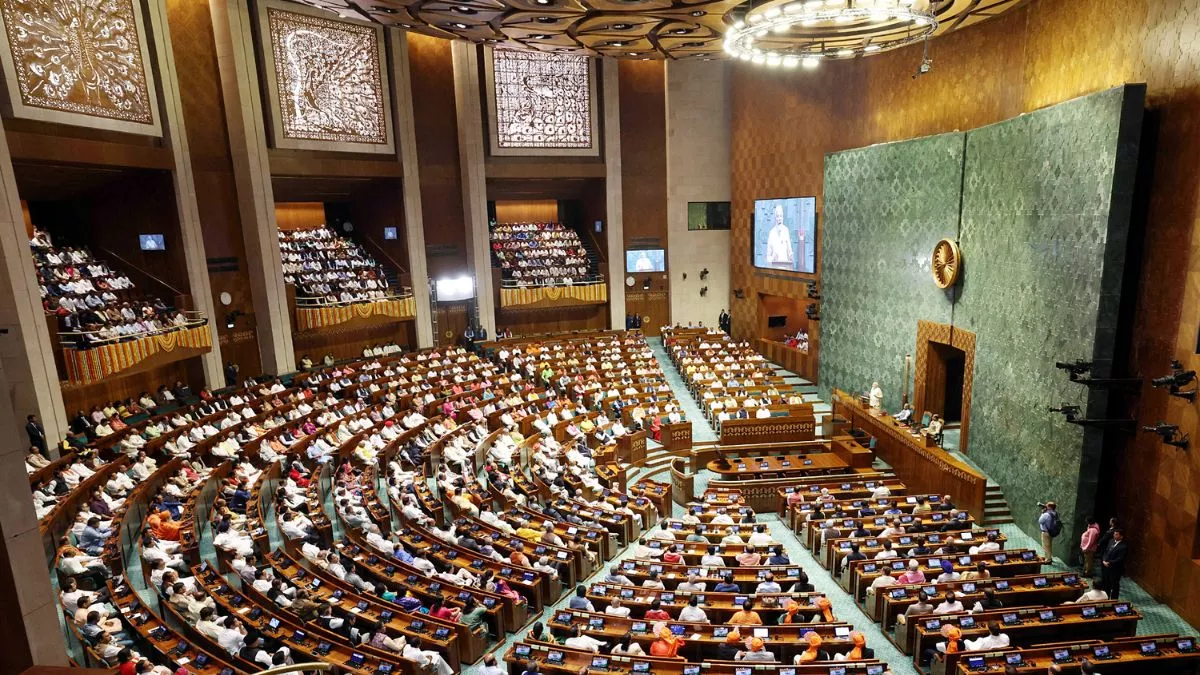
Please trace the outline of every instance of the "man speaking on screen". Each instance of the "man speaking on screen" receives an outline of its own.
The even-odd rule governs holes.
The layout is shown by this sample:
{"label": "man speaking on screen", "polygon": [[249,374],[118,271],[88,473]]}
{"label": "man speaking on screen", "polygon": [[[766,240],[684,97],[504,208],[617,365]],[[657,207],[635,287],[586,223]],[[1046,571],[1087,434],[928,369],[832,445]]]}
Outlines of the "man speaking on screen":
{"label": "man speaking on screen", "polygon": [[766,251],[766,259],[769,266],[791,269],[795,268],[793,243],[788,229],[784,223],[784,211],[782,205],[775,205],[775,225],[769,232]]}

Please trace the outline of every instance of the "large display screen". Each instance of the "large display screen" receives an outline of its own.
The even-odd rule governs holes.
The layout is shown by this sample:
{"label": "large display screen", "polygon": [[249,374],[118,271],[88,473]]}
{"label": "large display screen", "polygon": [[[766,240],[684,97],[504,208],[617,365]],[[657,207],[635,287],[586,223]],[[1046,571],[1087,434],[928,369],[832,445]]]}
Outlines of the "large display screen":
{"label": "large display screen", "polygon": [[640,250],[626,250],[626,273],[665,272],[665,251],[661,249],[642,249]]}
{"label": "large display screen", "polygon": [[816,197],[755,200],[753,219],[753,263],[755,267],[811,274],[815,273],[816,255]]}

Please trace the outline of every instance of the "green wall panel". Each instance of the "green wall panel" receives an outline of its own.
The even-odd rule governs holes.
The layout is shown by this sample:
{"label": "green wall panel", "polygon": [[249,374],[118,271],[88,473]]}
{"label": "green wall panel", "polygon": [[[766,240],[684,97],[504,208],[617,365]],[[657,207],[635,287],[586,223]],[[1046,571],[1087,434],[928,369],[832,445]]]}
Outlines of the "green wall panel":
{"label": "green wall panel", "polygon": [[[1081,405],[1090,416],[1105,416],[1106,396],[1070,382],[1053,362],[1076,359],[1095,360],[1105,376],[1111,361],[1129,221],[1129,209],[1144,95],[1141,87],[1122,87],[1087,96],[969,132],[865,148],[831,155],[826,159],[821,369],[821,387],[860,391],[872,378],[882,381],[889,409],[898,407],[903,370],[902,355],[913,352],[918,319],[951,324],[977,334],[968,455],[1003,487],[1018,526],[1034,533],[1038,500],[1057,499],[1065,522],[1074,525],[1091,511],[1103,434],[1071,425],[1045,408],[1065,402]],[[961,284],[949,294],[936,289],[928,273],[928,256],[937,239],[958,236],[964,259]],[[1063,537],[1058,552],[1066,555],[1069,541]]]}
{"label": "green wall panel", "polygon": [[888,409],[899,408],[903,389],[904,357],[914,352],[917,319],[949,323],[952,309],[945,292],[933,285],[928,261],[934,241],[957,234],[963,163],[964,134],[955,133],[828,154],[825,162],[824,225],[822,236],[821,311],[820,382],[827,396],[831,385],[851,392],[863,392],[875,379],[880,382]]}

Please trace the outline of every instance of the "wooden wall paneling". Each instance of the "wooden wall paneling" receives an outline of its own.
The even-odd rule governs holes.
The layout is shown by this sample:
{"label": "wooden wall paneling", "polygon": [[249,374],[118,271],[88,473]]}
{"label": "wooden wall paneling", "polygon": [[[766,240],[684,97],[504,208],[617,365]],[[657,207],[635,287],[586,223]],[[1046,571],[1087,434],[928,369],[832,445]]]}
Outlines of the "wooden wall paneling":
{"label": "wooden wall paneling", "polygon": [[319,227],[326,224],[325,205],[320,202],[275,202],[275,212],[278,226],[281,231],[287,230],[308,229]]}
{"label": "wooden wall paneling", "polygon": [[454,344],[458,342],[468,326],[470,313],[469,309],[470,301],[458,301],[454,302],[437,302],[437,316],[435,340],[438,345]]}
{"label": "wooden wall paneling", "polygon": [[532,199],[528,200],[495,200],[496,221],[501,223],[514,222],[556,222],[559,218],[559,210],[558,201],[553,199],[545,199],[539,200]]}
{"label": "wooden wall paneling", "polygon": [[[219,342],[223,360],[240,364],[242,373],[250,375],[262,372],[257,332],[246,329],[247,319],[242,319],[234,329],[226,329],[224,313],[237,310],[249,316],[254,314],[236,182],[234,174],[211,16],[208,3],[189,0],[166,0],[178,81],[189,145],[190,156],[209,272]],[[232,302],[226,306],[220,302],[221,293],[228,293]]]}
{"label": "wooden wall paneling", "polygon": [[[372,254],[380,264],[396,270],[403,284],[412,285],[410,258],[406,234],[406,227],[402,181],[393,179],[383,179],[374,182],[358,194],[348,203],[349,217],[356,227],[350,236]],[[384,227],[396,227],[397,238],[391,241],[384,238]]]}
{"label": "wooden wall paneling", "polygon": [[[664,64],[658,61],[622,61],[618,63],[621,143],[623,232],[625,247],[668,248],[666,181],[666,98]],[[659,335],[661,326],[670,324],[670,270],[665,274],[658,273],[650,275],[652,282],[650,291],[643,290],[644,275],[635,275],[635,286],[625,288],[626,312],[643,316],[643,331],[648,335]],[[610,251],[609,255],[624,258],[624,251]]]}
{"label": "wooden wall paneling", "polygon": [[64,403],[69,416],[74,416],[77,411],[88,411],[94,406],[138,396],[143,392],[154,393],[160,385],[173,386],[178,380],[186,383],[197,393],[204,385],[203,367],[199,357],[193,357],[122,375],[117,375],[92,384],[80,385],[62,384]]}
{"label": "wooden wall paneling", "polygon": [[325,355],[331,355],[337,360],[362,357],[363,348],[393,342],[407,349],[415,344],[414,324],[412,320],[398,322],[392,321],[380,321],[374,318],[365,320],[352,320],[343,324],[327,328],[294,333],[293,339],[297,363],[305,356],[309,356],[315,362],[320,362]]}
{"label": "wooden wall paneling", "polygon": [[458,277],[467,271],[467,236],[463,204],[456,121],[456,110],[450,42],[410,32],[408,36],[418,160],[420,168],[421,199],[429,276],[433,278]]}
{"label": "wooden wall paneling", "polygon": [[[810,324],[806,313],[807,301],[786,297],[759,293],[758,297],[760,308],[758,315],[757,336],[776,341],[783,341],[788,335],[794,335],[802,329],[809,330]],[[773,328],[768,327],[768,317],[781,315],[787,317],[786,326]],[[810,355],[815,356],[815,352],[810,345]]]}
{"label": "wooden wall paneling", "polygon": [[551,308],[526,310],[512,309],[497,309],[497,330],[507,328],[516,336],[582,330],[602,330],[607,328],[608,316],[608,308],[606,304],[577,307]]}

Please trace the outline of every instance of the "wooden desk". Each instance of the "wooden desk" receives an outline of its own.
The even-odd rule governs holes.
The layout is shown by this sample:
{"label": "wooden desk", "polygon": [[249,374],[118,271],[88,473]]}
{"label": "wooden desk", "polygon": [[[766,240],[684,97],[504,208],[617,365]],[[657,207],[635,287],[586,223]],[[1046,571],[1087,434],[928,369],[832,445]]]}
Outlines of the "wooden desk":
{"label": "wooden desk", "polygon": [[[757,342],[758,351],[768,359],[811,382],[817,382],[817,363],[816,352],[797,349],[782,342],[760,338]],[[809,344],[813,344],[812,337]]]}
{"label": "wooden desk", "polygon": [[833,415],[847,420],[853,428],[863,429],[876,440],[874,452],[888,464],[910,489],[952,495],[959,507],[967,510],[978,519],[983,519],[986,488],[986,477],[937,446],[923,436],[916,436],[889,416],[880,417],[854,397],[836,389],[833,396]]}
{"label": "wooden desk", "polygon": [[[1062,645],[1058,649],[1065,649],[1070,660],[1062,666],[1066,673],[1079,673],[1079,663],[1084,658],[1088,658],[1099,672],[1108,675],[1114,674],[1147,675],[1192,674],[1200,672],[1200,652],[1180,653],[1176,648],[1176,636],[1164,637],[1147,636],[1124,639],[1103,643]],[[1045,673],[1054,659],[1054,647],[1040,647],[1031,649],[1019,649],[1024,664],[1016,668],[1018,673],[1031,675]],[[975,652],[983,657],[988,671],[1003,671],[1007,651]],[[1143,656],[1140,652],[1140,644],[1154,642],[1160,653],[1154,656]],[[958,675],[972,675],[967,666],[967,659],[961,658],[952,672]],[[1095,659],[1095,649],[1106,645],[1114,658],[1102,660]]]}
{"label": "wooden desk", "polygon": [[803,454],[794,454],[753,458],[738,458],[727,460],[716,459],[709,462],[707,468],[722,478],[736,480],[746,477],[760,478],[778,476],[804,476],[815,472],[846,468],[848,466],[837,454],[826,452],[814,452]]}
{"label": "wooden desk", "polygon": [[661,443],[665,449],[675,451],[686,450],[692,448],[692,423],[689,421],[683,421],[678,423],[668,423],[662,424],[661,431]]}
{"label": "wooden desk", "polygon": [[[897,646],[907,654],[913,654],[917,659],[927,649],[933,649],[936,643],[945,640],[940,631],[940,625],[950,624],[959,626],[964,639],[974,640],[987,634],[987,624],[991,622],[1001,623],[1001,631],[1009,636],[1011,647],[1022,647],[1071,640],[1104,640],[1135,635],[1141,615],[1132,609],[1127,615],[1119,616],[1113,612],[1114,605],[1130,603],[1103,601],[1104,602],[1063,605],[1050,608],[1035,607],[994,610],[970,615],[916,615],[908,617],[907,623],[897,628]],[[1044,611],[1053,611],[1058,620],[1048,622],[1040,620],[1039,614]],[[1085,607],[1096,611],[1095,618],[1084,618],[1082,614]],[[1004,623],[1004,617],[1016,615],[1019,624]],[[973,622],[970,628],[962,628],[963,619]]]}
{"label": "wooden desk", "polygon": [[[1063,578],[1073,573],[1053,573],[1031,576],[1025,576],[1006,579],[995,579],[907,585],[888,587],[887,592],[875,596],[875,602],[867,605],[866,612],[872,619],[881,623],[885,632],[891,629],[896,617],[917,601],[919,590],[932,587],[936,596],[952,590],[959,596],[965,608],[982,598],[984,589],[992,588],[1000,600],[1007,606],[1054,605],[1077,599],[1085,589],[1082,585],[1064,585]],[[1032,580],[1037,577],[1045,577],[1050,584],[1043,588],[1036,587]],[[975,583],[976,593],[964,593],[962,585],[967,583]],[[1007,588],[998,588],[997,582],[1007,583]]]}
{"label": "wooden desk", "polygon": [[[845,668],[847,675],[867,675],[869,669],[882,673],[881,663],[876,660],[849,662],[819,662],[800,665],[719,661],[708,661],[703,664],[689,663],[683,660],[648,656],[626,657],[607,656],[529,640],[514,644],[503,656],[510,675],[519,675],[524,671],[523,664],[535,660],[541,672],[576,675],[585,669],[593,673],[599,672],[624,675],[634,672],[635,664],[645,664],[646,672],[658,675],[731,675],[750,667],[756,675],[777,675],[782,668],[788,668],[798,675],[828,675],[832,667]],[[591,669],[595,657],[607,660],[606,670]],[[557,662],[553,658],[556,653],[559,658]]]}
{"label": "wooden desk", "polygon": [[720,444],[746,444],[809,441],[814,440],[816,433],[815,417],[809,415],[798,416],[738,419],[729,419],[721,423]]}

